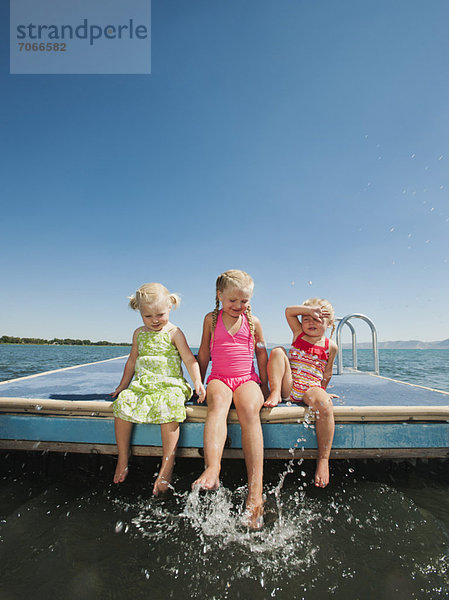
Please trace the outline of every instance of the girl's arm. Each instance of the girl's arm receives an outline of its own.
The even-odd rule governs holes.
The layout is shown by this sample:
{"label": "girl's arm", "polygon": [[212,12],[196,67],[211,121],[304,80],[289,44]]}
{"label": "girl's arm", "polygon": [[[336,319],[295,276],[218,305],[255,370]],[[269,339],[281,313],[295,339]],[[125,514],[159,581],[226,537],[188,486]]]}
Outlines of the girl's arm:
{"label": "girl's arm", "polygon": [[200,403],[204,402],[205,396],[205,390],[203,385],[198,362],[188,346],[187,341],[182,331],[178,327],[173,333],[171,340],[176,347],[187,370],[191,378]]}
{"label": "girl's arm", "polygon": [[268,356],[262,328],[260,321],[253,315],[252,317],[255,328],[255,351],[261,383],[261,387],[265,400],[269,395],[269,391],[267,370]]}
{"label": "girl's arm", "polygon": [[326,311],[319,307],[312,307],[300,305],[296,306],[290,306],[285,309],[285,315],[288,323],[293,333],[293,342],[302,332],[302,326],[298,317],[308,315],[315,319],[321,320],[330,314]]}
{"label": "girl's arm", "polygon": [[118,386],[115,391],[110,394],[115,399],[121,391],[127,389],[134,375],[135,370],[135,366],[136,360],[138,356],[137,341],[137,334],[143,328],[138,328],[133,335],[132,347],[127,361],[124,368],[124,372],[121,380]]}
{"label": "girl's arm", "polygon": [[329,346],[329,359],[325,368],[323,375],[322,383],[322,387],[325,391],[331,379],[333,371],[333,365],[337,352],[338,348],[336,344],[331,339]]}
{"label": "girl's arm", "polygon": [[203,327],[202,337],[198,354],[198,360],[201,376],[201,380],[204,382],[205,377],[209,363],[210,359],[210,346],[212,327],[212,313],[208,313],[205,317]]}

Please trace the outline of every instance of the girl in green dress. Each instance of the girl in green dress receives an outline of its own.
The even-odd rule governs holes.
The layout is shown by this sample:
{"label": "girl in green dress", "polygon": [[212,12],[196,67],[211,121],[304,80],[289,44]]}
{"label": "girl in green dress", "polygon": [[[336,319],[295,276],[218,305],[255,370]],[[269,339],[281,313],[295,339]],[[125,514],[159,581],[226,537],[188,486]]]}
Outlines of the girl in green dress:
{"label": "girl in green dress", "polygon": [[118,450],[118,459],[114,477],[114,483],[123,483],[128,473],[128,464],[130,440],[133,423],[147,423],[160,424],[163,450],[162,464],[153,488],[153,494],[157,495],[166,491],[171,481],[176,449],[179,437],[179,423],[186,419],[185,402],[192,396],[192,389],[182,375],[181,361],[185,364],[199,397],[199,402],[204,402],[205,392],[198,364],[188,345],[185,337],[181,330],[169,322],[169,314],[172,307],[177,308],[181,300],[176,294],[172,294],[159,282],[142,285],[130,299],[129,307],[140,311],[144,325],[134,332],[131,352],[125,366],[123,375],[119,385],[111,395],[116,399],[112,406],[115,419],[115,432]]}

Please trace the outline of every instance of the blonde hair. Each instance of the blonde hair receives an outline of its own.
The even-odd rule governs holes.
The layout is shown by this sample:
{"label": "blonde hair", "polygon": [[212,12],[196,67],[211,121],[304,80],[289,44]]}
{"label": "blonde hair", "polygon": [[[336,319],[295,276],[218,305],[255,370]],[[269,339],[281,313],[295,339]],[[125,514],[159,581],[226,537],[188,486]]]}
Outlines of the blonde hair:
{"label": "blonde hair", "polygon": [[154,305],[165,301],[171,308],[177,308],[180,303],[180,297],[174,293],[170,293],[161,283],[148,283],[143,285],[137,290],[133,296],[129,297],[129,306],[134,310],[140,310],[141,304],[147,304]]}
{"label": "blonde hair", "polygon": [[[220,303],[218,293],[224,291],[229,288],[234,288],[248,293],[251,297],[254,289],[254,282],[250,275],[244,271],[231,269],[226,271],[219,276],[216,281],[216,289],[215,308],[212,313],[212,334],[216,327],[220,307]],[[255,326],[252,318],[251,307],[249,304],[245,312],[253,339],[255,339]]]}
{"label": "blonde hair", "polygon": [[319,298],[310,298],[303,303],[304,306],[313,307],[317,307],[324,308],[331,315],[327,318],[328,322],[328,326],[332,326],[330,337],[332,337],[335,330],[335,326],[334,321],[335,317],[334,308],[328,300]]}

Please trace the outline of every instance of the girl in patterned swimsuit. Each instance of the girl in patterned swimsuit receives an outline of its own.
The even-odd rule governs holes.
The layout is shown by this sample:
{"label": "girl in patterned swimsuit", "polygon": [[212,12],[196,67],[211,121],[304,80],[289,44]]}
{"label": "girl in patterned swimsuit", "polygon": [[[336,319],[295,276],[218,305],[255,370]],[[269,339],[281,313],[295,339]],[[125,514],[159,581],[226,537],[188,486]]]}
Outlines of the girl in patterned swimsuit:
{"label": "girl in patterned swimsuit", "polygon": [[170,294],[164,286],[158,283],[150,283],[142,286],[130,299],[129,306],[135,310],[139,310],[144,324],[134,332],[131,352],[125,366],[123,375],[119,385],[111,395],[119,398],[112,404],[115,418],[115,431],[118,450],[118,460],[113,482],[120,483],[124,481],[128,472],[128,460],[130,452],[130,440],[133,423],[149,423],[160,424],[163,450],[162,465],[153,487],[153,494],[157,495],[166,491],[170,485],[179,433],[179,423],[185,420],[186,412],[184,404],[192,396],[192,389],[183,376],[181,366],[182,359],[191,377],[201,403],[205,397],[205,390],[202,383],[198,364],[188,345],[184,335],[181,330],[169,322],[170,308],[179,306],[180,300],[176,294]]}
{"label": "girl in patterned swimsuit", "polygon": [[324,488],[329,482],[329,457],[335,430],[332,400],[336,395],[327,393],[326,389],[332,376],[332,369],[338,346],[324,335],[327,328],[333,326],[331,337],[334,330],[334,310],[327,300],[314,298],[308,300],[301,306],[288,306],[285,312],[288,323],[293,333],[293,341],[288,356],[284,348],[279,347],[272,350],[268,364],[268,372],[271,393],[264,405],[268,407],[274,407],[284,398],[289,398],[291,402],[305,402],[316,414],[316,426],[318,454],[315,476],[315,486]]}
{"label": "girl in patterned swimsuit", "polygon": [[[229,270],[218,277],[216,284],[216,309],[205,317],[201,344],[198,355],[201,374],[204,380],[210,358],[212,358],[212,370],[207,382],[207,397],[208,411],[204,431],[204,447],[205,469],[201,476],[194,482],[193,487],[210,490],[219,488],[219,477],[222,454],[227,434],[227,418],[232,402],[234,403],[242,430],[242,444],[248,476],[248,494],[246,502],[248,526],[257,530],[263,525],[263,439],[259,412],[268,393],[266,369],[267,354],[260,322],[251,312],[249,304],[254,285],[251,277],[243,271]],[[254,368],[254,349],[258,363],[260,379]]]}

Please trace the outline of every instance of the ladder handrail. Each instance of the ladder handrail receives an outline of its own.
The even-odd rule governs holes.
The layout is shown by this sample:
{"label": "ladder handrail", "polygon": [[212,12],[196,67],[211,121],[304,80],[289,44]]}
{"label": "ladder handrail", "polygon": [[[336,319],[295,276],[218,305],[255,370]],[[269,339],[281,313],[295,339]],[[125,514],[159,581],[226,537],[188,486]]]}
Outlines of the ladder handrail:
{"label": "ladder handrail", "polygon": [[[353,367],[356,371],[357,369],[357,346],[356,333],[355,329],[352,324],[348,321],[346,321],[345,325],[347,325],[351,332],[352,344],[352,351]],[[342,319],[338,317],[334,320],[340,322]],[[338,347],[340,347],[341,346],[337,343]]]}
{"label": "ladder handrail", "polygon": [[341,332],[344,325],[348,325],[352,331],[353,351],[353,364],[355,369],[357,370],[357,357],[356,348],[354,354],[355,333],[354,329],[349,322],[350,319],[356,318],[364,320],[369,326],[371,330],[372,337],[373,353],[374,373],[379,376],[379,359],[378,355],[377,332],[373,322],[365,315],[357,313],[353,313],[340,319],[337,327],[336,336],[336,342],[339,349],[337,356],[337,374],[343,374],[343,359],[341,343]]}

